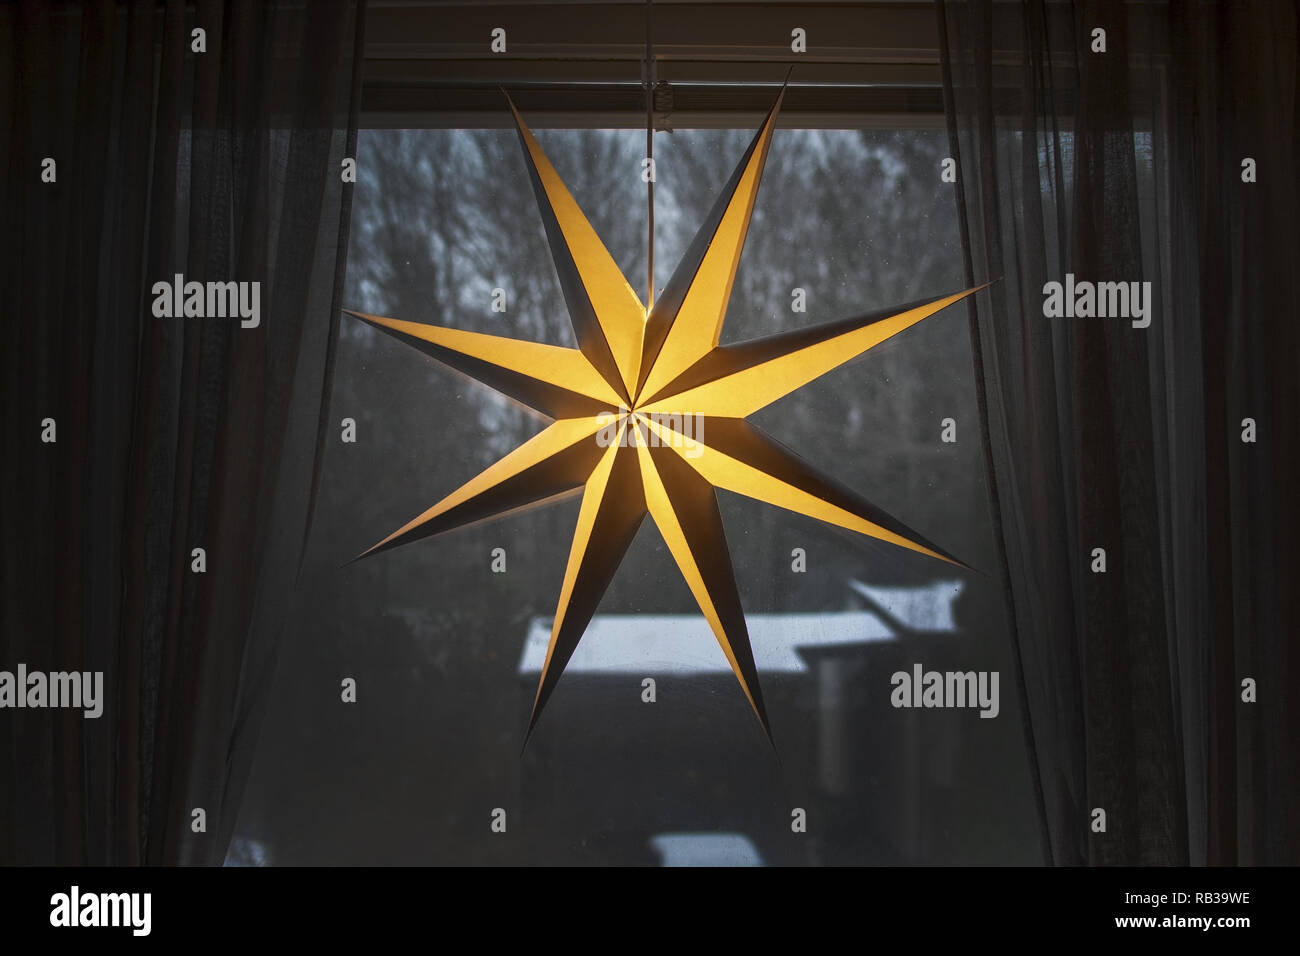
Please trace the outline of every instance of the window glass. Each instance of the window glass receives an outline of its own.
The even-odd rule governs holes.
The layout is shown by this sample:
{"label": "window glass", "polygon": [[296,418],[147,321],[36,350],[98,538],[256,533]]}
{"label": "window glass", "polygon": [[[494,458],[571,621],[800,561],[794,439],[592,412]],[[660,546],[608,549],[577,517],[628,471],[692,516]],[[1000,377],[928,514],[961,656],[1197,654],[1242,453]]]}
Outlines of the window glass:
{"label": "window glass", "polygon": [[[965,307],[952,306],[757,414],[752,420],[818,467],[979,570],[975,574],[722,491],[718,495],[776,745],[770,748],[652,521],[646,519],[526,749],[520,751],[579,506],[576,498],[347,563],[538,431],[544,423],[496,394],[346,315],[342,320],[319,505],[297,611],[284,638],[276,688],[239,828],[241,845],[268,863],[1033,863],[1039,859],[1015,683],[989,522]],[[947,139],[941,130],[804,130],[776,130],[723,330],[731,343],[958,291],[965,285],[952,184],[940,180]],[[362,130],[346,285],[351,309],[566,346],[575,342],[514,130]],[[644,131],[541,129],[538,139],[634,288],[644,297],[647,256]],[[753,130],[686,130],[656,134],[656,284],[662,287],[748,144]],[[893,707],[892,674],[922,671],[998,672],[998,710]],[[341,702],[343,679],[357,681],[356,703]],[[355,442],[342,441],[342,419],[356,420]],[[495,548],[505,549],[505,573],[491,570]],[[495,809],[505,810],[506,833],[491,830]],[[645,678],[655,679],[655,702],[643,701]],[[493,312],[494,290],[502,290],[506,311]]]}

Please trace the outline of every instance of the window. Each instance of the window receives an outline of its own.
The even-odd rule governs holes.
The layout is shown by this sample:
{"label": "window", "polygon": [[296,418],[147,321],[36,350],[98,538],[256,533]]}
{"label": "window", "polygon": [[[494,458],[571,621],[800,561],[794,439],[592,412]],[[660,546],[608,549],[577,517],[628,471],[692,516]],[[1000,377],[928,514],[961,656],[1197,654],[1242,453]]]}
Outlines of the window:
{"label": "window", "polygon": [[[541,429],[537,417],[346,315],[340,333],[331,415],[356,419],[356,441],[328,448],[306,593],[285,644],[275,697],[240,831],[273,863],[1027,863],[1036,860],[1035,827],[1000,595],[991,580],[725,492],[718,494],[777,748],[771,751],[652,521],[644,523],[523,755],[519,753],[578,509],[575,499],[426,540],[340,567]],[[426,61],[426,107],[453,101],[440,120],[402,128],[393,106],[419,102],[387,72],[368,95],[377,125],[359,133],[347,297],[359,311],[556,344],[575,344],[519,146],[499,90],[452,83],[465,63]],[[728,310],[722,341],[740,341],[961,290],[964,276],[952,186],[939,178],[948,140],[938,116],[792,109],[775,134]],[[752,420],[808,460],[979,569],[993,563],[965,312],[954,306],[757,414]],[[578,84],[573,109],[540,109],[549,94],[536,92],[539,141],[629,280],[644,299],[647,267],[646,191],[639,172],[646,139],[633,111],[600,111],[595,89]],[[752,105],[775,97],[772,83],[724,83],[697,114],[687,110],[655,135],[655,282],[662,287],[757,128]],[[891,674],[923,670],[1000,672],[1000,713],[891,706]],[[357,680],[357,703],[336,705],[342,678]],[[523,58],[503,70],[565,70]],[[494,809],[506,810],[507,834],[489,829]],[[899,103],[935,103],[920,86]],[[492,571],[495,548],[505,550],[505,573]],[[690,12],[675,4],[666,17],[676,24]],[[799,809],[807,815],[806,833],[791,829]],[[957,441],[940,440],[950,417]]]}

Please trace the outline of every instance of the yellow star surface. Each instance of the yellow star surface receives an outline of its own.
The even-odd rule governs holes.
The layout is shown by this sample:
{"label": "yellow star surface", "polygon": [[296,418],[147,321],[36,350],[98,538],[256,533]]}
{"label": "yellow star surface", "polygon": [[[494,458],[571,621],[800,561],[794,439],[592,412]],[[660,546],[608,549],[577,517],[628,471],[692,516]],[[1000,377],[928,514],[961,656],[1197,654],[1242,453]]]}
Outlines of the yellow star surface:
{"label": "yellow star surface", "polygon": [[364,553],[369,554],[579,493],[581,504],[554,621],[527,729],[530,735],[645,515],[651,516],[702,611],[769,741],[771,734],[715,492],[721,488],[948,562],[961,563],[826,475],[745,420],[755,412],[979,289],[735,345],[719,346],[721,329],[781,101],[779,96],[656,304],[649,311],[627,281],[511,102],[512,110],[579,347],[571,349],[356,312],[348,312],[552,419],[545,429]]}

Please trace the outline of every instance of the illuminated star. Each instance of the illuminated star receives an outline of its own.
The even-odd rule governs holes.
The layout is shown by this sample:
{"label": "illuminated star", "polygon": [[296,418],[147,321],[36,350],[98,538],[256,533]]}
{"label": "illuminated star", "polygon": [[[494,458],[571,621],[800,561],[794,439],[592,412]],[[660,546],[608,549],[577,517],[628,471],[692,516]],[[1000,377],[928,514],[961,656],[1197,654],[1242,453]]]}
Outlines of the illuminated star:
{"label": "illuminated star", "polygon": [[649,312],[622,274],[515,108],[511,105],[557,271],[579,345],[572,349],[355,312],[349,313],[554,420],[548,427],[364,553],[370,554],[579,493],[581,504],[553,626],[525,737],[530,735],[645,515],[650,514],[714,634],[769,742],[771,734],[716,497],[719,487],[954,564],[959,562],[744,420],[748,416],[978,289],[735,345],[719,346],[720,333],[780,104],[779,96],[664,290]]}

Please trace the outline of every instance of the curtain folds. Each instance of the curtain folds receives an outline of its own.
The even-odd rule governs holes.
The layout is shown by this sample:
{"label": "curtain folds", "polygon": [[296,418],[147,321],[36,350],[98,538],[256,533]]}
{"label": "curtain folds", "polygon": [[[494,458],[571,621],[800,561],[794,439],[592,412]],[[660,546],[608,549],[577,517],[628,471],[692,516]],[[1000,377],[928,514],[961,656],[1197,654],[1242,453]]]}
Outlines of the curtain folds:
{"label": "curtain folds", "polygon": [[[25,3],[0,9],[0,167],[5,171],[2,270],[10,330],[0,387],[4,420],[0,667],[104,672],[104,714],[89,720],[79,711],[10,711],[0,727],[4,763],[20,773],[0,782],[0,861],[15,863],[219,863],[225,858],[274,668],[276,641],[291,604],[314,488],[345,255],[350,191],[340,179],[341,160],[354,152],[363,3],[147,2]],[[183,282],[245,283],[250,307],[255,283],[258,321],[210,314],[159,318],[154,285]]]}
{"label": "curtain folds", "polygon": [[[1296,863],[1300,858],[1297,656],[1300,604],[1286,592],[1300,570],[1296,487],[1300,477],[1298,283],[1295,265],[1298,11],[1289,3],[1150,3],[937,0],[951,147],[959,165],[958,197],[970,281],[998,280],[971,311],[986,451],[1015,637],[1047,860],[1057,864]],[[1048,316],[1047,282],[1066,282],[1150,282],[1150,316]],[[1248,678],[1258,685],[1254,703],[1242,685]],[[1105,831],[1095,829],[1097,809],[1105,810]]]}

